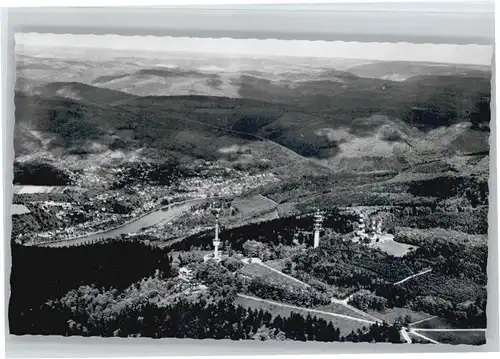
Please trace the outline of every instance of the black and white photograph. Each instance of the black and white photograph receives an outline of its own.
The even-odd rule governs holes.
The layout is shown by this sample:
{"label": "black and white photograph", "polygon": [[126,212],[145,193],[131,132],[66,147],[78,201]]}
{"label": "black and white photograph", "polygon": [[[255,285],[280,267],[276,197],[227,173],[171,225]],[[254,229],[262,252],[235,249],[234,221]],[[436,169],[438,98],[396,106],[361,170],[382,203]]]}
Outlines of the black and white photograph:
{"label": "black and white photograph", "polygon": [[486,343],[490,110],[493,47],[488,45],[177,37],[19,32],[15,34],[16,76],[11,249],[12,259],[8,316],[10,334],[93,337],[223,339],[230,340],[368,343],[482,345]]}

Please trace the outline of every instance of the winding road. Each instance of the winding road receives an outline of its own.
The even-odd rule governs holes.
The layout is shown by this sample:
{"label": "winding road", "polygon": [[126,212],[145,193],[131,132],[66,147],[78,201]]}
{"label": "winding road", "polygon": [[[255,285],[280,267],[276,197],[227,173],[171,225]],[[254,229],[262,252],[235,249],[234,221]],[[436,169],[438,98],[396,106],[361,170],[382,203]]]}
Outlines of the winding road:
{"label": "winding road", "polygon": [[[348,300],[352,297],[352,295],[342,300],[332,297],[330,302],[341,305],[365,317],[369,317],[369,318],[373,319],[373,323],[377,322],[382,324],[383,320],[363,311],[360,310],[348,304]],[[294,277],[284,273],[265,264],[261,262],[254,262],[285,277],[302,285],[307,288],[311,287],[310,285]]]}
{"label": "winding road", "polygon": [[[322,314],[365,323],[374,324],[383,322],[383,320],[356,308],[348,304],[349,299],[353,297],[353,294],[343,299],[331,298],[332,303],[340,304],[353,311],[361,315],[372,319],[373,320],[364,319],[342,314],[309,308],[295,306],[243,294],[238,294],[238,296],[244,298],[266,303],[282,307],[315,313]],[[479,331],[486,331],[486,329],[480,328],[473,328],[463,329],[459,328],[455,329],[445,328],[437,328],[427,329],[413,328],[412,326],[438,317],[436,315],[431,317],[427,318],[411,323],[406,327],[401,328],[400,333],[401,337],[406,343],[410,344],[413,342],[411,338],[410,334],[418,337],[434,344],[441,344],[441,343],[424,335],[420,332],[456,332]],[[287,278],[303,285],[306,287],[310,287],[310,285],[300,280],[271,267],[259,261],[254,262]],[[402,280],[393,284],[400,284],[415,277],[431,272],[433,269],[427,269],[405,278]]]}

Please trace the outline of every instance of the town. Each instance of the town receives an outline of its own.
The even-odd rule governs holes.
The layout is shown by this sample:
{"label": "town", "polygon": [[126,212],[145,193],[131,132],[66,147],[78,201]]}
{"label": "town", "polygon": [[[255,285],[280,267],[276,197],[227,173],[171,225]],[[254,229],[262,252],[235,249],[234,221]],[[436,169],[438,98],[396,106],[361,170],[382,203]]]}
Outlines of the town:
{"label": "town", "polygon": [[[156,212],[160,212],[179,203],[216,198],[237,198],[246,194],[257,188],[279,181],[272,173],[249,174],[236,172],[231,174],[227,168],[222,175],[208,176],[206,172],[202,172],[197,176],[186,178],[171,186],[153,186],[139,182],[128,185],[119,190],[107,189],[92,190],[88,188],[72,187],[14,186],[14,202],[18,207],[13,208],[13,236],[16,241],[27,244],[24,238],[29,238],[29,244],[79,239],[122,227],[121,234],[136,234],[127,230],[127,224],[143,220],[141,229],[150,228],[148,233],[159,230],[155,226],[160,222],[172,225],[176,217],[164,221],[148,220],[147,215]],[[47,229],[36,227],[31,230],[32,216],[41,217]],[[175,234],[184,230],[182,223],[178,221],[177,226],[168,226]],[[214,172],[215,166],[209,164],[208,170]],[[192,215],[202,215],[199,211]],[[17,213],[16,208],[23,208]]]}

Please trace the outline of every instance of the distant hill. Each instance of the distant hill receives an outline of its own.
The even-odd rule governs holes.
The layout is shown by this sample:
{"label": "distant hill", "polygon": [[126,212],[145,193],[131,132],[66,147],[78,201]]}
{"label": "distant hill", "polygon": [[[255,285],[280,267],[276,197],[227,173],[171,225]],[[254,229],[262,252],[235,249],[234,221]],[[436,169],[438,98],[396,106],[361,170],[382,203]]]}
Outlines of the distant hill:
{"label": "distant hill", "polygon": [[357,65],[349,68],[348,71],[361,77],[399,81],[404,81],[415,76],[430,76],[434,75],[445,76],[462,76],[485,77],[491,72],[489,68],[485,66],[463,65],[456,65],[433,63],[393,61],[395,62],[376,62],[368,64]]}
{"label": "distant hill", "polygon": [[[338,171],[372,171],[405,168],[423,157],[428,158],[488,150],[490,83],[491,73],[482,67],[400,62],[380,62],[336,68],[325,63],[308,66],[301,63],[260,60],[228,60],[213,62],[201,59],[181,60],[185,67],[179,67],[166,60],[150,61],[129,58],[99,62],[28,58],[23,60],[16,88],[16,127],[15,148],[18,155],[47,150],[57,157],[67,154],[109,153],[105,151],[146,150],[159,156],[172,153],[207,159],[246,157],[227,153],[226,149],[246,145],[280,158],[309,158],[311,163]],[[401,76],[405,78],[391,78],[386,75]]]}
{"label": "distant hill", "polygon": [[24,82],[25,89],[19,90],[29,94],[47,98],[63,98],[98,104],[109,105],[126,100],[130,100],[136,97],[136,96],[123,92],[89,85],[77,82],[55,82],[44,85],[34,83],[28,88],[26,88],[27,81]]}
{"label": "distant hill", "polygon": [[[134,148],[146,147],[164,151],[175,151],[210,158],[220,157],[219,148],[247,141],[270,140],[303,156],[329,160],[344,151],[350,157],[380,157],[380,153],[374,153],[374,147],[358,145],[365,141],[373,141],[372,137],[382,128],[392,128],[392,133],[378,133],[379,148],[389,148],[382,156],[400,158],[410,151],[413,157],[417,145],[425,133],[440,126],[446,127],[467,121],[476,107],[473,98],[481,90],[486,90],[486,82],[480,79],[473,83],[460,79],[447,79],[454,92],[446,92],[434,83],[427,84],[428,79],[401,83],[397,86],[406,86],[407,91],[391,89],[392,95],[380,94],[373,89],[359,88],[347,89],[344,94],[327,98],[335,107],[311,108],[312,104],[303,99],[313,95],[306,92],[296,101],[281,95],[278,100],[268,96],[267,100],[197,96],[140,97],[77,83],[55,83],[44,86],[44,96],[16,94],[16,123],[20,129],[15,134],[27,133],[25,137],[16,139],[18,145],[33,136],[26,129],[57,135],[57,147],[85,152],[96,143],[107,148],[120,139],[122,146]],[[458,129],[456,140],[449,145],[450,150],[467,152],[479,148],[468,140],[464,130]],[[431,153],[443,150],[439,134],[433,142],[424,141]],[[413,106],[428,104],[426,109],[412,117]],[[467,100],[457,107],[458,98]],[[420,89],[411,96],[408,91]],[[485,136],[476,136],[480,142]],[[119,138],[127,130],[127,136]]]}

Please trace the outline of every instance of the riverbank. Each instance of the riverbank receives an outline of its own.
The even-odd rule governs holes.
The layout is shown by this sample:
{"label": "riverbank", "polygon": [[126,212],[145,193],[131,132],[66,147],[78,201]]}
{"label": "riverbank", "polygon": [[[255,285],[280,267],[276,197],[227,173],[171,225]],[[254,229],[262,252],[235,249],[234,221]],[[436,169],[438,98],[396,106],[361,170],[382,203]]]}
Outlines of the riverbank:
{"label": "riverbank", "polygon": [[[124,229],[125,227],[133,225],[149,216],[150,216],[154,219],[151,223],[146,223],[138,229],[150,227],[166,220],[164,216],[155,216],[155,214],[162,214],[176,207],[187,205],[191,205],[204,202],[208,200],[217,199],[221,197],[208,197],[204,198],[195,198],[177,202],[162,206],[156,209],[144,213],[126,222],[111,228],[65,239],[53,240],[44,242],[24,244],[30,246],[56,247],[68,245],[82,244],[96,240],[101,240],[118,237],[123,233],[136,233],[136,231],[129,231]],[[156,217],[160,218],[157,222],[153,222]],[[183,211],[178,211],[178,215]],[[120,233],[113,233],[115,232],[122,232]]]}

